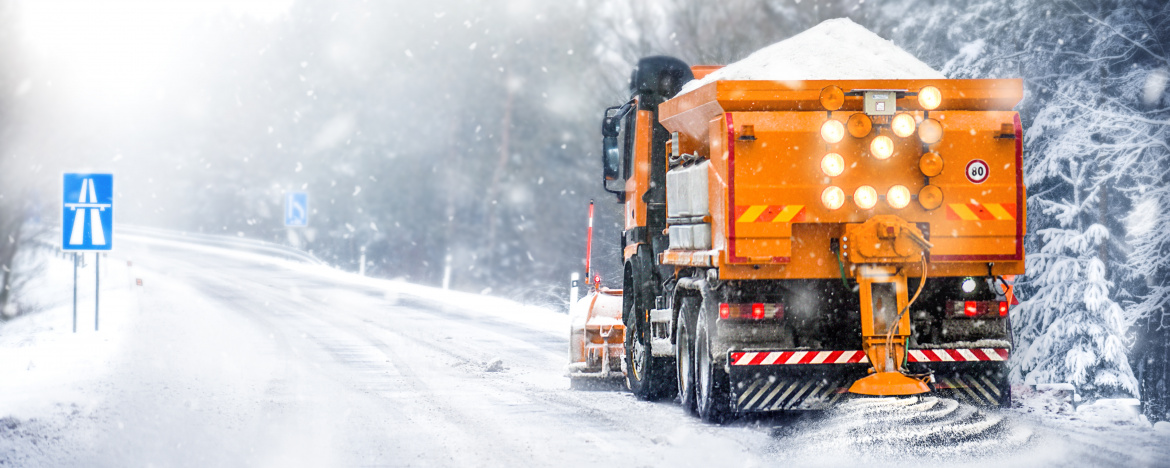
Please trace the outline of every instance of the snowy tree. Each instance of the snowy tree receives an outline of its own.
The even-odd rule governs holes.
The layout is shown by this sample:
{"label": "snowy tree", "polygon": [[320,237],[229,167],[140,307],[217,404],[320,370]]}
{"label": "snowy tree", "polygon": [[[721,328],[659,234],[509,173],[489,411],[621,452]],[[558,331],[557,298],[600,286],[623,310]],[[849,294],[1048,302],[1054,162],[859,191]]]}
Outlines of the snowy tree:
{"label": "snowy tree", "polygon": [[28,305],[20,302],[23,284],[37,274],[36,266],[19,260],[38,247],[49,229],[40,222],[43,207],[27,174],[38,170],[38,159],[28,154],[21,154],[11,143],[24,125],[20,122],[21,112],[28,110],[27,97],[33,89],[31,80],[21,74],[24,58],[18,48],[18,35],[14,25],[20,21],[17,6],[10,3],[0,2],[0,323],[22,313]]}
{"label": "snowy tree", "polygon": [[1170,278],[1170,94],[1166,91],[1170,77],[1170,52],[1165,48],[1170,42],[1170,6],[1162,5],[1158,8],[1126,12],[1130,21],[1116,25],[1112,18],[1107,21],[1116,33],[1114,41],[1131,44],[1131,66],[1125,71],[1124,104],[1113,106],[1124,110],[1119,123],[1137,157],[1135,183],[1127,192],[1135,207],[1125,219],[1132,250],[1129,255],[1130,279],[1135,290],[1135,302],[1127,309],[1129,319],[1136,322],[1136,342],[1132,359],[1139,381],[1147,415],[1154,420],[1170,420]]}
{"label": "snowy tree", "polygon": [[1118,302],[1130,297],[1124,229],[1120,217],[1129,209],[1127,187],[1132,187],[1139,164],[1149,146],[1148,131],[1135,123],[1143,118],[1127,105],[1125,85],[1133,80],[1129,69],[1135,48],[1116,40],[1120,34],[1108,21],[1135,25],[1134,20],[1123,18],[1126,8],[1115,8],[1107,20],[1076,4],[1068,16],[1094,26],[1077,40],[1055,39],[1054,53],[1068,57],[1053,70],[1061,74],[1061,80],[1045,84],[1051,88],[1049,100],[1032,122],[1026,141],[1032,152],[1027,178],[1033,194],[1028,198],[1034,236],[1029,239],[1028,275],[1023,288],[1028,297],[1016,312],[1015,335],[1022,351],[1015,361],[1014,374],[1028,383],[1069,382],[1092,396],[1138,395],[1138,386],[1129,364],[1126,337],[1134,318]]}
{"label": "snowy tree", "polygon": [[1158,285],[1165,284],[1166,255],[1159,255],[1162,213],[1157,207],[1164,187],[1167,149],[1166,114],[1162,104],[1150,104],[1161,99],[1164,84],[1167,6],[1164,2],[1136,1],[1101,2],[1036,0],[1016,1],[991,0],[958,4],[951,2],[904,2],[884,5],[874,21],[898,43],[953,78],[1024,77],[1025,98],[1018,108],[1025,124],[1025,172],[1029,189],[1028,275],[1019,278],[1019,291],[1026,301],[1012,314],[1017,343],[1014,377],[1027,382],[1073,382],[1085,392],[1098,395],[1137,394],[1137,384],[1127,360],[1131,327],[1158,302]]}

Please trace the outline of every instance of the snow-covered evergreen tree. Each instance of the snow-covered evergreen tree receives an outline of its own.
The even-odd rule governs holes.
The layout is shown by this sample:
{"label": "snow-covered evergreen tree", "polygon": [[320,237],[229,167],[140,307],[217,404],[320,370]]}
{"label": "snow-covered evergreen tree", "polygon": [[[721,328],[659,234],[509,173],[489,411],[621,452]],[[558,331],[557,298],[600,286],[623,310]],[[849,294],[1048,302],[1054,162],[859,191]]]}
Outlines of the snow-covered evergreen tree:
{"label": "snow-covered evergreen tree", "polygon": [[1128,192],[1134,203],[1134,208],[1125,219],[1132,250],[1129,257],[1131,287],[1135,290],[1136,302],[1127,307],[1127,315],[1135,324],[1137,342],[1131,354],[1141,390],[1146,414],[1153,420],[1170,420],[1170,365],[1166,361],[1170,348],[1170,225],[1170,94],[1167,90],[1170,79],[1170,55],[1165,47],[1170,41],[1170,5],[1163,4],[1151,11],[1124,12],[1136,20],[1127,22],[1129,27],[1118,28],[1117,40],[1134,44],[1131,63],[1125,75],[1125,103],[1131,117],[1124,126],[1132,137],[1134,150],[1140,152],[1134,184]]}
{"label": "snow-covered evergreen tree", "polygon": [[[958,4],[909,2],[882,7],[889,23],[879,22],[894,40],[954,78],[1024,77],[1026,96],[1018,108],[1025,122],[1025,172],[1029,189],[1028,275],[1020,278],[1018,289],[1025,300],[1012,314],[1017,347],[1013,375],[1023,382],[1070,382],[1089,395],[1135,395],[1138,387],[1127,358],[1127,331],[1142,312],[1134,300],[1149,304],[1168,265],[1165,255],[1150,255],[1166,245],[1149,236],[1132,238],[1134,249],[1127,242],[1126,216],[1133,207],[1150,208],[1165,184],[1153,168],[1167,168],[1165,120],[1138,101],[1154,68],[1165,67],[1164,52],[1167,6],[1161,2],[1109,1],[991,0]],[[926,9],[929,15],[891,15]],[[1170,226],[1146,230],[1164,236]]]}

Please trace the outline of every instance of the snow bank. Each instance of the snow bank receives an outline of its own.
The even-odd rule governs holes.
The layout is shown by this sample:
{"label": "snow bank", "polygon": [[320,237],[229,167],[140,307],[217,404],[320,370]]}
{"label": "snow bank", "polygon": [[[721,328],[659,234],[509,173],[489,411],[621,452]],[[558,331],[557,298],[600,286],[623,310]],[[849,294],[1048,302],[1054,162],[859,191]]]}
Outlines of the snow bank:
{"label": "snow bank", "polygon": [[1088,423],[1103,426],[1132,425],[1147,428],[1151,426],[1147,419],[1140,413],[1140,400],[1125,398],[1117,399],[1100,399],[1090,404],[1082,405],[1077,408],[1077,416]]}
{"label": "snow bank", "polygon": [[1155,432],[1165,437],[1170,438],[1170,422],[1166,421],[1159,421],[1153,425]]}
{"label": "snow bank", "polygon": [[402,281],[369,277],[336,269],[326,265],[310,264],[302,261],[276,257],[263,253],[246,252],[235,249],[153,237],[123,234],[121,238],[138,243],[184,249],[256,262],[261,265],[268,265],[345,284],[381,289],[386,299],[395,302],[399,296],[415,297],[463,310],[472,310],[481,315],[489,315],[501,320],[521,324],[526,327],[566,337],[569,324],[567,315],[542,307],[522,304],[503,298],[462,292],[408,283]]}
{"label": "snow bank", "polygon": [[0,332],[0,416],[12,416],[24,419],[51,413],[53,408],[69,405],[90,407],[95,404],[94,397],[85,393],[86,384],[109,372],[118,350],[122,347],[133,314],[137,312],[137,298],[129,285],[132,281],[124,264],[111,258],[102,258],[101,331],[94,331],[94,267],[92,254],[87,253],[86,263],[78,276],[78,314],[77,333],[72,333],[72,308],[73,266],[70,255],[62,258],[51,255],[50,250],[38,250],[39,262],[47,268],[29,283],[20,300],[40,305],[44,311],[19,316],[4,324]]}
{"label": "snow bank", "polygon": [[945,79],[946,77],[896,45],[847,18],[840,18],[825,21],[795,36],[762,49],[739,61],[724,67],[699,80],[693,80],[685,85],[679,95],[685,94],[706,84],[720,80],[757,80],[790,81],[836,79]]}

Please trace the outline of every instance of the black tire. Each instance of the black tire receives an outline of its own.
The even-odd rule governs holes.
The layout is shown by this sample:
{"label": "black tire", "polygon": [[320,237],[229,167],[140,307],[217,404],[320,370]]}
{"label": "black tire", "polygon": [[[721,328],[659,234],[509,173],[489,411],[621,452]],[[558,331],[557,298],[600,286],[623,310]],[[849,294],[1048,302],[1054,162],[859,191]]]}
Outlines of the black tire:
{"label": "black tire", "polygon": [[682,309],[677,319],[675,335],[676,339],[676,378],[680,402],[685,412],[689,414],[696,414],[695,369],[693,356],[694,346],[690,322],[693,312],[689,311],[688,303],[692,299],[684,297]]}
{"label": "black tire", "polygon": [[647,312],[638,306],[639,302],[635,289],[631,288],[627,293],[632,293],[625,314],[625,346],[626,380],[627,386],[639,399],[652,401],[674,393],[674,363],[663,357],[653,357],[651,345],[651,335],[646,316]]}
{"label": "black tire", "polygon": [[699,418],[704,422],[720,424],[726,421],[731,414],[730,397],[729,391],[730,383],[729,377],[722,367],[718,365],[712,352],[713,317],[708,311],[706,305],[699,315],[695,340],[694,354],[696,367],[696,408]]}

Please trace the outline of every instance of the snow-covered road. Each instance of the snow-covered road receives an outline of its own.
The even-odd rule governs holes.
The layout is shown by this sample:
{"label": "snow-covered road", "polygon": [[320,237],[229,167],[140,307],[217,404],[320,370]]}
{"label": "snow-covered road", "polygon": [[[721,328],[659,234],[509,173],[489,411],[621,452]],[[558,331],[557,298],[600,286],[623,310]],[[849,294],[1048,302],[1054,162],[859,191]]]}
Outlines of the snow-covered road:
{"label": "snow-covered road", "polygon": [[1019,411],[983,412],[946,401],[873,400],[819,416],[800,418],[750,418],[722,427],[702,425],[673,402],[647,403],[619,391],[571,391],[564,376],[567,324],[564,314],[497,299],[356,276],[317,265],[162,238],[123,236],[116,252],[103,259],[102,332],[92,332],[92,293],[83,293],[81,333],[69,334],[70,270],[57,258],[38,288],[46,298],[46,310],[0,327],[0,417],[0,465],[58,466],[764,466],[791,459],[803,465],[897,464],[904,459],[949,465],[1078,465],[1157,466],[1170,464],[1170,437],[1146,427],[1072,415],[1030,415]]}

